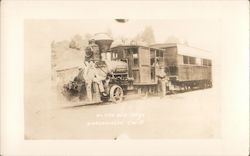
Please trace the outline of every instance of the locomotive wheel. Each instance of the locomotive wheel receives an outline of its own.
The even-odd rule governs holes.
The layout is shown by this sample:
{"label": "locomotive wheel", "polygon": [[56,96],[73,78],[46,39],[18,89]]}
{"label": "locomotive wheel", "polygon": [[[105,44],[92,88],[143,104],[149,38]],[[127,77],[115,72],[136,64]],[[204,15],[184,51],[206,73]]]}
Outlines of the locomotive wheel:
{"label": "locomotive wheel", "polygon": [[115,103],[118,103],[122,101],[123,99],[123,90],[120,86],[116,85],[113,85],[110,90],[110,100]]}

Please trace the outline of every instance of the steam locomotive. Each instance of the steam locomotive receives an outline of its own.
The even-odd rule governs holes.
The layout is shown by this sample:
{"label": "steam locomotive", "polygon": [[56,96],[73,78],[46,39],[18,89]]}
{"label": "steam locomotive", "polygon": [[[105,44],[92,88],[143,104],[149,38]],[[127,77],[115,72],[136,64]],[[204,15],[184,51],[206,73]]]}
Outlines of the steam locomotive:
{"label": "steam locomotive", "polygon": [[[113,41],[108,35],[100,33],[101,34],[96,34],[94,39],[100,50],[101,55],[102,53],[101,61],[99,61],[95,62],[95,67],[94,65],[95,70],[100,72],[101,73],[106,77],[102,82],[104,85],[105,92],[108,96],[103,96],[100,92],[98,86],[98,84],[93,82],[92,85],[92,90],[91,90],[93,98],[93,101],[88,101],[88,103],[95,103],[105,101],[109,101],[118,102],[122,101],[123,98],[127,91],[128,86],[132,84],[132,79],[128,77],[128,64],[125,62],[121,60],[112,60],[108,55],[111,53],[110,48],[111,44]],[[87,100],[86,97],[87,96],[86,85],[83,75],[84,69],[79,68],[79,72],[78,75],[71,81],[63,86],[64,89],[62,93],[69,99],[72,97],[79,97],[80,100],[85,101]]]}
{"label": "steam locomotive", "polygon": [[[103,60],[95,63],[95,68],[100,71],[105,71],[106,79],[102,81],[105,86],[105,91],[108,96],[102,96],[99,91],[97,83],[92,83],[92,91],[94,99],[93,103],[98,102],[107,101],[120,102],[129,91],[133,91],[139,94],[159,94],[158,83],[155,72],[156,70],[154,66],[156,59],[159,60],[159,65],[165,69],[165,73],[167,73],[168,81],[166,87],[169,92],[182,91],[207,88],[212,87],[212,63],[210,55],[207,51],[181,44],[156,44],[147,46],[132,44],[134,45],[120,45],[110,48],[113,41],[110,37],[105,34],[97,34],[95,37],[95,42],[99,47]],[[80,78],[82,70],[80,70],[78,75],[73,80],[63,86],[64,90],[63,93],[68,97],[76,96],[82,101],[86,100],[86,89],[84,79]]]}

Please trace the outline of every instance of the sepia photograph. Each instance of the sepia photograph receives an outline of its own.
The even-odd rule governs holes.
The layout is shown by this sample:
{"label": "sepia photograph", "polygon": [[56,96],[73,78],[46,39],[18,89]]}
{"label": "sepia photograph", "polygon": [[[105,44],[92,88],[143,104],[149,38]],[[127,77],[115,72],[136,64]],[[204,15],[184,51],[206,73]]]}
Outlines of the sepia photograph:
{"label": "sepia photograph", "polygon": [[[219,87],[216,81],[220,78],[216,70],[220,68],[217,60],[220,35],[219,20],[153,20],[118,19],[109,19],[105,20],[26,20],[24,25],[25,61],[25,105],[25,139],[152,139],[181,138],[219,138],[220,117]],[[49,47],[50,51],[45,53],[45,47]]]}

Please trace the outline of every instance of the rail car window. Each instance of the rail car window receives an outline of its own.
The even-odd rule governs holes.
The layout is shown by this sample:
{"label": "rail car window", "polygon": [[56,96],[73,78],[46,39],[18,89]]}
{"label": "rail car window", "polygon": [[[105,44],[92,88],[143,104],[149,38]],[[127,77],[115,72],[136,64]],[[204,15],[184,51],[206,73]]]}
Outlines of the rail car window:
{"label": "rail car window", "polygon": [[206,59],[202,59],[202,65],[206,66],[207,64],[207,63]]}
{"label": "rail car window", "polygon": [[139,67],[139,60],[138,55],[138,51],[133,51],[133,57],[134,63],[134,67]]}
{"label": "rail car window", "polygon": [[109,60],[111,60],[111,52],[107,52],[105,53],[101,53],[101,57],[104,59]]}
{"label": "rail car window", "polygon": [[[183,56],[183,64],[196,64],[196,58],[195,57],[187,56]],[[181,60],[180,58],[179,60]]]}
{"label": "rail car window", "polygon": [[135,67],[139,67],[139,62],[138,58],[134,58],[134,65]]}
{"label": "rail car window", "polygon": [[182,55],[178,55],[177,58],[178,65],[179,64],[183,64],[183,56]]}
{"label": "rail car window", "polygon": [[155,60],[156,55],[155,57],[155,51],[151,50],[150,51],[150,63],[151,67],[153,64],[154,66]]}
{"label": "rail car window", "polygon": [[159,64],[162,65],[164,64],[163,59],[163,51],[157,50],[156,51],[156,56],[159,60]]}
{"label": "rail car window", "polygon": [[156,51],[156,57],[159,57],[160,55],[159,51]]}
{"label": "rail car window", "polygon": [[150,50],[150,58],[155,58],[155,51]]}
{"label": "rail car window", "polygon": [[212,61],[210,60],[208,60],[208,66],[212,66]]}
{"label": "rail car window", "polygon": [[150,64],[152,67],[155,63],[155,58],[151,58],[150,60]]}
{"label": "rail car window", "polygon": [[156,57],[163,57],[163,51],[161,51],[157,50],[156,53]]}
{"label": "rail car window", "polygon": [[134,52],[133,54],[133,58],[138,58],[138,52]]}
{"label": "rail car window", "polygon": [[125,51],[123,50],[121,51],[119,51],[117,58],[121,59],[122,57],[123,59],[123,55]]}
{"label": "rail car window", "polygon": [[202,61],[204,66],[212,66],[212,61],[207,59],[203,59]]}
{"label": "rail car window", "polygon": [[198,58],[196,60],[196,64],[198,65],[202,65],[202,59]]}
{"label": "rail car window", "polygon": [[196,64],[196,58],[194,57],[189,57],[189,64]]}
{"label": "rail car window", "polygon": [[211,61],[207,59],[203,59],[202,62],[203,65],[205,66],[209,66],[210,63],[211,65]]}
{"label": "rail car window", "polygon": [[160,51],[160,57],[163,57],[163,51]]}
{"label": "rail car window", "polygon": [[185,64],[189,64],[189,60],[188,56],[183,56],[183,63]]}

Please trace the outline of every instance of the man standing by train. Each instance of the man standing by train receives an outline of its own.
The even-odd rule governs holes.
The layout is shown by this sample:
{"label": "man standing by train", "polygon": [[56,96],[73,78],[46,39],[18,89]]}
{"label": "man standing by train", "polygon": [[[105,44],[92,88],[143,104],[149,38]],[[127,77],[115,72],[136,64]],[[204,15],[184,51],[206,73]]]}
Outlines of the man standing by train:
{"label": "man standing by train", "polygon": [[102,81],[103,80],[107,77],[104,76],[99,74],[95,66],[95,63],[99,61],[101,61],[101,56],[99,48],[99,46],[95,44],[95,40],[93,39],[92,38],[89,42],[89,45],[86,47],[85,52],[84,70],[84,74],[83,76],[86,83],[86,88],[88,100],[92,101],[92,82],[94,82],[98,84],[100,92],[102,95],[103,96],[107,96],[107,94],[105,92],[104,87]]}
{"label": "man standing by train", "polygon": [[161,97],[164,97],[166,94],[166,88],[167,76],[165,72],[164,67],[160,66],[160,63],[159,58],[156,58],[156,63],[154,64],[155,68],[156,80],[158,83],[158,87],[160,88],[161,92]]}

